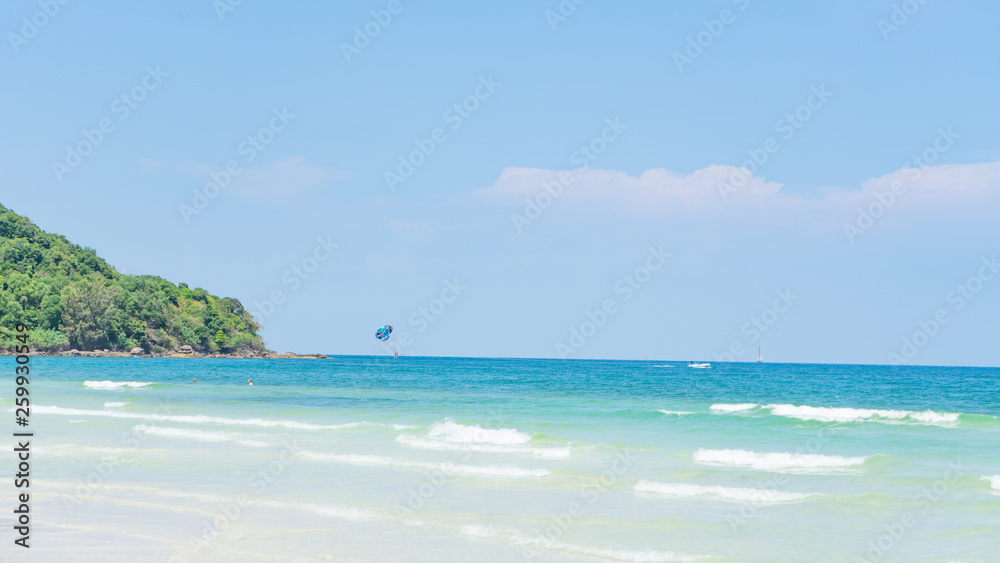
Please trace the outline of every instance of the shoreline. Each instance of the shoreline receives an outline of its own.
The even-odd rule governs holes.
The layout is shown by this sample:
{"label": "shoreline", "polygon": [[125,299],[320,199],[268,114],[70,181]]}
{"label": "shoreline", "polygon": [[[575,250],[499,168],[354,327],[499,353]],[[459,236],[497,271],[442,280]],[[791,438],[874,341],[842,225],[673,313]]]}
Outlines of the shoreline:
{"label": "shoreline", "polygon": [[[38,352],[34,351],[24,355],[32,357],[100,358],[173,358],[196,359],[330,359],[326,354],[308,354],[265,352],[258,354],[228,354],[218,353],[180,352],[175,351],[171,352],[150,354],[133,354],[129,352],[101,351],[90,351]],[[0,356],[18,356],[19,354],[3,351]]]}

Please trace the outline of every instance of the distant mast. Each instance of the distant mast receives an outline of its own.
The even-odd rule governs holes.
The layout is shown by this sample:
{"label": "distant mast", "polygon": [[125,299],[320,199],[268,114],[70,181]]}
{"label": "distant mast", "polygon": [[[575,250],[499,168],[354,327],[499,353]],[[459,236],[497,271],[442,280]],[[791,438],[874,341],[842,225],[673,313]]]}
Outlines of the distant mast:
{"label": "distant mast", "polygon": [[757,362],[760,363],[762,363],[762,358],[761,354],[760,347],[758,347],[758,358]]}

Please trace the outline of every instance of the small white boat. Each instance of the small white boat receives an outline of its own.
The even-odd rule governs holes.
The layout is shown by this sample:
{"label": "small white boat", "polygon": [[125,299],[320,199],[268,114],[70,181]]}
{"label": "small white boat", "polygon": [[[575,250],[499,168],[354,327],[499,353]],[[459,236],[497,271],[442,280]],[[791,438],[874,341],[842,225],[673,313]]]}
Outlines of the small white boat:
{"label": "small white boat", "polygon": [[760,348],[759,346],[758,351],[758,356],[757,363],[762,363],[762,358]]}
{"label": "small white boat", "polygon": [[706,363],[690,362],[688,365],[689,368],[709,368],[711,364],[710,363]]}

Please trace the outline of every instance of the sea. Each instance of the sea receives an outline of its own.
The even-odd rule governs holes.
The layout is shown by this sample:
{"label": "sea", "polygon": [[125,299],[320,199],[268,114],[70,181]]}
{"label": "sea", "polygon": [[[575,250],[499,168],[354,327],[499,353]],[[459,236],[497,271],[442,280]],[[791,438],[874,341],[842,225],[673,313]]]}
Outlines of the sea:
{"label": "sea", "polygon": [[[285,359],[30,358],[30,415],[25,426],[15,424],[15,359],[1,358],[0,402],[6,415],[0,503],[1,561],[156,561],[515,562],[829,561],[1000,562],[1000,368],[735,363],[714,363],[707,369],[690,368],[687,361],[596,361],[357,356],[338,356],[323,360]],[[14,487],[20,462],[14,449],[29,450],[27,487]],[[25,515],[28,549],[14,543]],[[29,494],[26,510],[17,495]]]}

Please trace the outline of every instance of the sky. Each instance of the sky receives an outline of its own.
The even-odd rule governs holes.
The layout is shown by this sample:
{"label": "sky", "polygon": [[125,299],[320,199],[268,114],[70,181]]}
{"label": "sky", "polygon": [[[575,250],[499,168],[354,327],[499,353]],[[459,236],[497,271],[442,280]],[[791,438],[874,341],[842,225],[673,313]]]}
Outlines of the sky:
{"label": "sky", "polygon": [[[998,86],[1000,6],[981,0],[851,0],[823,3],[745,0],[690,2],[517,1],[485,3],[386,1],[276,3],[259,0],[187,0],[159,3],[15,0],[0,7],[2,83],[0,87],[0,203],[80,245],[91,246],[122,273],[156,275],[240,300],[263,326],[261,333],[270,349],[307,353],[738,361],[796,362],[998,366],[1000,158]],[[373,338],[377,327],[393,324],[392,349]]]}

